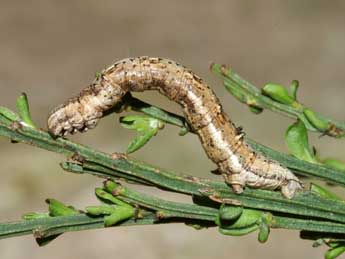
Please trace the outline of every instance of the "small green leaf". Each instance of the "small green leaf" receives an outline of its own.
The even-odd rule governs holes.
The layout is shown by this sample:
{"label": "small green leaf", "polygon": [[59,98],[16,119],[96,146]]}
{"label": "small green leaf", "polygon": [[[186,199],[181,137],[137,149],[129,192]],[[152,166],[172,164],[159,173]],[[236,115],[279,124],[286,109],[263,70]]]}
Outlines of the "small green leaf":
{"label": "small green leaf", "polygon": [[67,161],[69,162],[64,162],[60,163],[60,165],[62,168],[63,169],[70,172],[75,173],[80,173],[80,174],[84,173],[84,169],[83,169],[82,165],[78,164],[80,163],[73,162]]}
{"label": "small green leaf", "polygon": [[316,113],[311,110],[307,108],[306,107],[303,111],[303,112],[305,116],[312,125],[317,129],[321,131],[325,131],[329,128],[329,124],[326,120],[319,118],[316,114]]}
{"label": "small green leaf", "polygon": [[[250,209],[243,209],[243,210],[239,217],[236,219],[226,222],[227,221],[221,222],[220,223],[221,227],[227,229],[238,229],[250,227],[254,225],[258,226],[259,221],[261,218],[262,212],[258,210]],[[239,210],[236,211],[239,212]]]}
{"label": "small green leaf", "polygon": [[105,215],[104,222],[105,226],[110,226],[115,224],[123,220],[131,218],[135,215],[135,208],[129,204],[120,200],[111,194],[111,192],[117,189],[119,185],[112,181],[109,180],[104,183],[104,189],[98,188],[95,189],[96,196],[103,202],[107,202],[108,203],[97,206],[90,206],[86,207],[86,211],[90,214],[96,216]]}
{"label": "small green leaf", "polygon": [[145,145],[157,132],[157,130],[149,130],[142,134],[138,134],[130,143],[127,148],[127,152],[128,154],[132,153],[136,151]]}
{"label": "small green leaf", "polygon": [[59,201],[55,199],[47,199],[46,202],[47,203],[49,204],[49,215],[54,217],[59,216],[64,216],[80,214],[80,212],[73,207],[69,206],[66,205]]}
{"label": "small green leaf", "polygon": [[146,116],[133,115],[120,118],[120,122],[122,126],[128,129],[135,130],[139,133],[129,144],[127,149],[127,153],[132,153],[144,146],[151,138],[157,134],[158,130],[164,128],[164,123],[158,119]]}
{"label": "small green leaf", "polygon": [[104,205],[94,206],[87,206],[85,209],[87,213],[94,216],[103,215],[108,215],[113,214],[117,206],[113,205],[109,205],[105,204]]}
{"label": "small green leaf", "polygon": [[104,182],[104,188],[107,192],[111,193],[116,190],[116,189],[120,187],[120,184],[119,184],[112,180],[108,180]]}
{"label": "small green leaf", "polygon": [[263,109],[260,105],[257,98],[252,95],[249,95],[249,93],[246,97],[246,103],[248,106],[251,112],[256,113],[254,114],[258,114],[262,112],[263,110]]}
{"label": "small green leaf", "polygon": [[331,247],[329,248],[334,248],[338,247],[342,245],[344,245],[344,243],[342,242],[336,241],[336,239],[335,239],[331,241],[325,240],[327,246]]}
{"label": "small green leaf", "polygon": [[290,126],[287,130],[285,134],[285,141],[287,145],[289,152],[294,156],[302,160],[313,163],[318,163],[318,162],[314,155],[311,151],[309,145],[307,130],[303,122],[299,120],[297,122]]}
{"label": "small green leaf", "polygon": [[327,199],[338,200],[343,200],[340,197],[326,189],[327,188],[321,187],[321,186],[314,183],[311,183],[310,187],[310,191],[315,194],[323,198]]}
{"label": "small green leaf", "polygon": [[19,115],[14,112],[11,110],[5,107],[1,106],[0,107],[0,114],[4,116],[6,118],[11,121],[19,121],[21,120]]}
{"label": "small green leaf", "polygon": [[32,220],[44,218],[48,218],[50,217],[48,213],[43,213],[33,212],[29,212],[31,213],[27,213],[23,215],[22,214],[22,218],[25,220]]}
{"label": "small green leaf", "polygon": [[270,226],[273,221],[273,215],[270,213],[262,213],[262,214],[259,225],[258,241],[261,243],[265,243],[268,239],[270,232]]}
{"label": "small green leaf", "polygon": [[257,225],[251,225],[251,226],[239,228],[227,228],[219,227],[219,231],[221,234],[235,236],[240,236],[248,234],[257,230],[260,227]]}
{"label": "small green leaf", "polygon": [[120,118],[120,122],[122,126],[128,129],[136,130],[136,131],[140,132],[144,132],[151,128],[155,128],[159,129],[163,128],[163,122],[155,118],[147,116],[141,115],[131,115],[127,116],[124,116]]}
{"label": "small green leaf", "polygon": [[85,208],[88,214],[95,216],[104,215],[105,215],[104,220],[105,227],[106,226],[110,226],[115,224],[123,220],[129,219],[129,218],[133,217],[135,213],[135,209],[132,207],[125,206],[105,205],[101,205],[99,206],[89,206]]}
{"label": "small green leaf", "polygon": [[345,246],[337,246],[339,247],[331,248],[325,253],[325,259],[334,259],[341,255],[341,254],[345,252]]}
{"label": "small green leaf", "polygon": [[231,206],[223,204],[222,204],[219,210],[219,216],[221,220],[234,220],[238,218],[239,218],[243,211],[243,207],[235,206]]}
{"label": "small green leaf", "polygon": [[325,165],[339,171],[344,171],[345,173],[345,163],[339,160],[332,158],[326,158],[328,159],[323,159],[321,162]]}
{"label": "small green leaf", "polygon": [[276,101],[283,104],[292,105],[295,101],[295,100],[291,95],[290,97],[289,93],[286,88],[281,85],[272,83],[267,83],[262,89],[262,93],[267,96]]}
{"label": "small green leaf", "polygon": [[231,83],[227,81],[224,81],[224,85],[229,92],[238,100],[243,103],[247,103],[247,100],[246,93],[243,89],[238,87]]}
{"label": "small green leaf", "polygon": [[269,225],[265,223],[261,223],[259,226],[258,241],[261,243],[265,243],[268,239],[270,233],[270,229]]}
{"label": "small green leaf", "polygon": [[297,100],[297,93],[299,86],[299,81],[297,80],[293,80],[290,85],[290,89],[292,96],[295,101]]}
{"label": "small green leaf", "polygon": [[263,108],[259,105],[258,100],[258,99],[247,91],[238,86],[237,85],[227,81],[224,81],[224,85],[229,92],[238,100],[243,103],[247,104],[251,112],[258,114],[262,112],[263,110]]}
{"label": "small green leaf", "polygon": [[96,188],[95,191],[96,196],[102,201],[109,202],[113,204],[120,205],[118,206],[123,206],[132,207],[131,205],[127,203],[122,201],[114,196],[110,193],[101,188]]}
{"label": "small green leaf", "polygon": [[28,126],[33,128],[37,128],[36,127],[32,120],[30,112],[29,105],[27,97],[28,96],[24,93],[22,93],[17,99],[16,104],[17,110],[20,117],[23,122]]}
{"label": "small green leaf", "polygon": [[108,216],[105,216],[104,218],[104,222],[105,226],[111,226],[121,221],[126,220],[132,218],[135,214],[135,209],[133,208],[125,207],[121,206],[117,206],[113,213]]}
{"label": "small green leaf", "polygon": [[251,105],[249,105],[249,109],[252,113],[257,114],[259,114],[263,112],[263,108]]}

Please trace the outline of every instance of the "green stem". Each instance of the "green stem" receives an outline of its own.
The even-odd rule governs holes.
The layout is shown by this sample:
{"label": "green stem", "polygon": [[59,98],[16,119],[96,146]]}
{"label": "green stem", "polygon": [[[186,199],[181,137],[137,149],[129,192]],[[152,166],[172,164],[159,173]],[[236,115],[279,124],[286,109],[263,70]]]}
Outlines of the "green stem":
{"label": "green stem", "polygon": [[[326,135],[339,138],[345,137],[345,122],[339,122],[318,114],[315,115],[320,119],[327,122],[330,126],[326,131],[317,128],[313,126],[305,116],[303,112],[306,107],[302,105],[288,105],[280,103],[262,94],[260,89],[255,86],[242,78],[232,70],[218,64],[213,64],[211,67],[212,72],[222,79],[224,84],[228,91],[234,95],[238,99],[242,102],[250,106],[254,102],[256,106],[273,111],[288,117],[302,120],[305,124],[308,130],[315,132],[319,132]],[[239,98],[237,93],[242,92],[242,98]]]}
{"label": "green stem", "polygon": [[22,142],[37,146],[41,148],[56,152],[61,153],[69,157],[76,154],[84,160],[86,165],[93,164],[109,169],[105,176],[109,176],[110,171],[116,178],[119,171],[122,178],[129,176],[131,180],[139,179],[161,188],[173,191],[200,196],[205,195],[209,197],[217,197],[221,202],[225,202],[230,199],[248,208],[267,209],[273,211],[295,214],[334,220],[340,222],[345,222],[345,203],[338,201],[331,201],[319,198],[313,194],[307,193],[302,193],[291,200],[285,199],[280,193],[266,190],[254,190],[247,187],[243,194],[239,195],[234,194],[228,186],[222,182],[213,182],[186,175],[177,175],[172,172],[154,167],[143,162],[135,160],[121,154],[112,156],[72,142],[66,139],[60,138],[54,140],[50,135],[43,131],[37,130],[27,127],[15,127],[15,129],[9,125],[0,124],[0,134],[18,142]]}
{"label": "green stem", "polygon": [[[147,208],[154,209],[157,213],[152,213],[146,212],[144,218],[130,219],[122,222],[114,226],[149,225],[167,223],[176,223],[201,224],[208,227],[215,226],[214,222],[219,210],[208,207],[167,201],[147,195],[143,196],[139,193],[128,190],[120,193],[121,198]],[[30,234],[34,234],[35,237],[47,237],[73,231],[104,228],[104,217],[91,217],[85,214],[77,214],[75,215],[67,216],[51,217],[13,222],[3,223],[0,224],[0,239]],[[273,228],[281,228],[316,232],[321,233],[326,236],[345,233],[345,225],[328,221],[322,221],[306,219],[297,219],[292,217],[282,216],[275,216],[271,226]]]}
{"label": "green stem", "polygon": [[[194,197],[196,204],[186,204],[168,201],[136,192],[127,188],[118,196],[128,202],[158,212],[173,222],[184,222],[189,223],[194,220],[207,226],[212,226],[221,202],[239,205],[249,208],[267,211],[273,214],[275,220],[271,226],[275,228],[282,228],[329,233],[345,234],[345,202],[341,201],[325,199],[308,192],[299,193],[295,198],[290,200],[285,198],[278,192],[263,190],[256,190],[248,188],[240,195],[233,193],[229,187],[223,182],[216,182],[187,175],[179,174],[158,168],[143,162],[135,160],[123,154],[116,154],[110,155],[73,142],[63,138],[53,139],[47,132],[25,126],[0,114],[0,135],[15,141],[25,143],[68,156],[70,161],[62,164],[63,169],[78,173],[88,173],[106,178],[123,179],[128,181],[157,187],[166,190],[186,194]],[[103,227],[103,218],[91,218],[82,214],[70,218],[62,217],[40,219],[22,222],[0,224],[0,237],[7,237],[31,233],[38,229],[35,233],[40,236],[47,236],[59,234],[64,232]],[[306,175],[317,176],[325,180],[345,185],[345,180],[342,172],[301,161],[248,140],[253,148]],[[157,218],[153,214],[147,219],[146,217],[137,221],[126,221],[122,224],[152,224],[157,223]],[[168,121],[171,115],[157,108],[153,109],[149,106],[144,110],[139,110],[146,113],[150,110],[152,116],[170,115],[164,121]],[[175,121],[174,125],[184,127],[185,123],[180,117],[174,116]],[[201,201],[207,205],[198,205]],[[140,100],[136,104],[140,106]]]}
{"label": "green stem", "polygon": [[[82,230],[104,228],[104,222],[103,217],[96,217],[98,218],[91,217],[85,214],[79,214],[77,215],[68,216],[50,217],[45,218],[30,220],[26,220],[14,222],[2,223],[0,225],[0,239],[31,234],[42,237],[48,236],[74,231],[78,231]],[[155,222],[155,217],[153,213],[151,216],[147,216],[143,219],[136,219],[138,220],[131,219],[121,223],[121,226],[141,225],[154,224]]]}
{"label": "green stem", "polygon": [[[268,157],[279,162],[283,165],[294,171],[302,175],[316,177],[335,184],[345,185],[345,174],[341,172],[322,165],[315,164],[300,160],[294,157],[274,150],[266,146],[260,144],[249,138],[245,137],[246,140],[255,151],[260,152],[264,154]],[[135,103],[134,107],[131,106],[133,110],[139,111],[170,124],[178,126],[182,128],[190,128],[187,124],[186,120],[181,116],[167,112],[154,106],[150,106],[150,105],[137,99],[131,102],[130,98],[134,98],[129,96],[127,100],[128,100],[130,104]],[[278,103],[275,105],[281,106],[285,106]],[[249,84],[248,88],[253,88]],[[172,124],[171,121],[175,121]]]}

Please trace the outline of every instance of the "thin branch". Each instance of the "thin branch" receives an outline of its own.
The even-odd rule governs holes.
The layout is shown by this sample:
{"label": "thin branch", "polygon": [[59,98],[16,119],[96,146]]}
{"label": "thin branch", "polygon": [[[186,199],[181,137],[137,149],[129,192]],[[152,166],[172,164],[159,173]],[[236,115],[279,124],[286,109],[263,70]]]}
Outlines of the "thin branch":
{"label": "thin branch", "polygon": [[211,67],[212,72],[222,79],[226,89],[240,101],[251,107],[263,109],[268,109],[288,117],[302,120],[306,126],[308,130],[321,133],[328,136],[340,138],[345,136],[345,122],[339,122],[318,114],[314,113],[319,119],[328,123],[328,127],[326,130],[315,127],[308,119],[305,115],[304,111],[306,107],[299,103],[296,105],[289,105],[278,102],[262,94],[261,90],[249,82],[242,78],[232,70],[218,64],[213,64]]}
{"label": "thin branch", "polygon": [[[274,150],[268,147],[258,143],[247,137],[245,137],[246,141],[256,151],[262,153],[269,158],[276,160],[285,166],[301,175],[316,177],[324,180],[328,182],[341,185],[345,185],[345,175],[342,171],[338,171],[323,165],[310,163],[280,152]],[[124,104],[125,108],[121,109],[138,111],[163,121],[172,125],[180,127],[182,132],[187,132],[194,133],[188,129],[190,129],[187,122],[184,117],[171,113],[160,108],[142,101],[129,95],[128,95]],[[117,110],[112,110],[106,115],[108,115]]]}
{"label": "thin branch", "polygon": [[[333,224],[329,220],[339,225],[338,228],[334,226],[335,231],[342,231],[342,223],[345,223],[345,202],[325,199],[308,192],[303,192],[299,194],[293,199],[290,200],[282,197],[280,193],[266,190],[254,190],[247,187],[244,193],[240,195],[234,194],[228,186],[222,182],[216,182],[187,175],[178,174],[152,166],[143,162],[132,159],[123,154],[117,154],[109,155],[62,138],[54,139],[47,133],[43,131],[24,126],[17,122],[12,122],[3,117],[0,117],[0,135],[1,135],[17,142],[22,142],[51,151],[63,154],[69,158],[69,162],[63,163],[63,168],[69,171],[80,173],[89,173],[105,177],[110,177],[115,179],[122,178],[132,181],[152,185],[162,189],[192,195],[195,197],[205,198],[210,201],[216,201],[216,204],[225,203],[240,205],[246,208],[257,209],[261,209],[272,212],[278,217],[281,213],[294,216],[306,221],[302,229],[308,230],[307,225],[315,221],[318,226],[325,231],[329,230],[328,224]],[[143,194],[136,197],[136,202],[150,208],[149,203],[141,201],[146,197]],[[180,210],[186,213],[195,213],[194,209],[188,212],[187,207],[183,208],[178,204]],[[284,227],[284,220],[278,221],[278,227]],[[287,223],[285,227],[293,227],[293,222]],[[157,198],[151,204],[157,204]],[[341,173],[334,171],[335,175]],[[194,208],[188,205],[189,209]]]}
{"label": "thin branch", "polygon": [[[141,184],[191,196],[193,203],[191,204],[169,201],[150,195],[145,194],[109,181],[100,192],[111,197],[112,205],[93,206],[86,208],[87,212],[75,210],[58,202],[54,202],[58,207],[53,208],[53,203],[49,203],[49,214],[34,214],[30,215],[31,220],[5,223],[0,224],[0,239],[32,233],[39,245],[45,245],[62,233],[113,226],[120,226],[174,223],[184,223],[198,229],[218,226],[220,233],[230,235],[242,235],[258,230],[258,240],[263,243],[267,240],[270,228],[279,228],[300,230],[303,237],[315,240],[332,237],[332,242],[340,246],[345,238],[345,201],[308,191],[300,192],[292,199],[286,199],[278,192],[246,188],[241,195],[236,194],[223,182],[216,182],[184,174],[179,174],[153,166],[120,153],[110,155],[62,138],[54,139],[45,131],[34,129],[28,109],[25,104],[23,110],[28,112],[16,114],[5,107],[1,107],[0,120],[0,135],[8,138],[13,142],[20,142],[65,155],[68,160],[60,164],[65,171],[81,174],[85,173],[108,179],[117,180],[121,179],[131,183]],[[251,140],[246,139],[256,152],[260,152],[303,175],[318,177],[329,182],[345,185],[345,175],[341,172],[323,166],[302,161],[259,144]],[[106,115],[122,110],[135,110],[181,128],[180,136],[190,132],[190,127],[183,117],[166,111],[127,95],[122,103],[110,111]],[[223,209],[237,216],[229,221],[222,213]],[[109,182],[117,188],[110,190],[106,187]],[[21,103],[28,104],[25,94]],[[65,216],[71,211],[76,215]],[[31,219],[38,215],[45,217]],[[135,207],[139,209],[135,214]],[[101,193],[96,191],[96,196]]]}

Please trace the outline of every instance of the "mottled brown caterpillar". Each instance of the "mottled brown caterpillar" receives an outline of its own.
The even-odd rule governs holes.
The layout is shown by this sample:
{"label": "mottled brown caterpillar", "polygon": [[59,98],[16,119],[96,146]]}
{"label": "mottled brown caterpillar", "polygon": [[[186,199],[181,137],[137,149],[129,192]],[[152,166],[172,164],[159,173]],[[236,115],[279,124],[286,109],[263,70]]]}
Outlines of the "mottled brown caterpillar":
{"label": "mottled brown caterpillar", "polygon": [[99,77],[89,86],[82,90],[78,97],[73,98],[53,110],[48,119],[48,128],[50,133],[55,136],[61,136],[69,133],[82,132],[95,127],[104,112],[115,105],[127,92],[134,91],[139,92],[147,90],[156,90],[182,106],[184,114],[191,127],[197,134],[208,157],[218,166],[218,170],[224,177],[226,182],[231,185],[235,193],[242,193],[244,186],[266,189],[280,189],[283,195],[288,198],[292,198],[296,192],[302,188],[301,181],[289,170],[281,166],[278,162],[268,159],[261,154],[254,152],[244,141],[242,132],[232,123],[224,112],[217,97],[205,82],[191,71],[171,60],[161,58],[139,57],[121,60],[103,71]]}

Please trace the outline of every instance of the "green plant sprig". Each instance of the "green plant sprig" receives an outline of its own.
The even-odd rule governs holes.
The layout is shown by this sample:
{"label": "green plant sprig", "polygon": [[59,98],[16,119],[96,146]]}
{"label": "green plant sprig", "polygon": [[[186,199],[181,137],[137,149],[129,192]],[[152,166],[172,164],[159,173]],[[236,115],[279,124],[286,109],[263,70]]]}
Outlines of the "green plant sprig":
{"label": "green plant sprig", "polygon": [[308,130],[321,133],[323,135],[339,138],[345,137],[345,122],[339,122],[318,114],[296,100],[296,94],[298,87],[298,81],[294,80],[290,87],[291,95],[282,85],[272,84],[268,84],[261,90],[252,84],[242,78],[234,71],[222,65],[216,64],[212,64],[211,69],[214,74],[221,78],[226,88],[235,98],[249,106],[253,112],[260,113],[263,109],[267,109],[291,118],[300,119],[306,126]]}
{"label": "green plant sprig", "polygon": [[[126,203],[141,207],[154,213],[154,222],[151,217],[145,222],[145,216],[138,221],[144,224],[155,224],[159,218],[166,220],[175,219],[170,222],[182,222],[198,227],[206,227],[218,225],[221,233],[232,235],[240,235],[259,230],[258,240],[263,243],[267,240],[270,228],[279,228],[296,229],[313,233],[320,233],[325,237],[336,234],[345,235],[345,202],[341,200],[330,198],[314,192],[305,191],[298,194],[295,198],[290,200],[282,197],[280,193],[271,191],[246,188],[245,192],[240,195],[234,194],[224,182],[216,182],[187,175],[177,174],[133,159],[124,154],[117,154],[109,155],[75,143],[63,138],[54,139],[46,132],[25,123],[24,118],[4,107],[0,107],[0,135],[8,138],[13,141],[25,143],[51,151],[63,154],[68,158],[67,162],[62,163],[62,168],[68,171],[78,173],[88,173],[106,178],[117,179],[123,179],[127,181],[157,187],[167,191],[178,192],[192,196],[196,205],[186,204],[167,201],[122,187],[115,192],[118,199]],[[289,155],[283,154],[251,141],[247,140],[255,150],[262,153],[303,174],[315,176],[328,181],[344,185],[344,173],[320,165],[302,161]],[[63,232],[94,228],[100,227],[100,221],[95,222],[84,218],[85,224],[73,223],[58,227],[54,218],[50,220],[43,214],[33,214],[27,216],[39,218],[29,220],[33,231],[45,244]],[[115,207],[102,205],[99,209],[103,225],[108,225],[114,222],[120,225],[133,219],[134,211],[131,207],[120,210]],[[164,122],[182,127],[188,133],[188,127],[183,118],[147,104],[142,111],[139,99],[136,103],[138,111],[145,113]],[[24,234],[28,234],[30,227],[22,222],[0,224],[0,236],[6,237]],[[231,210],[241,208],[241,212],[233,223],[216,223],[219,216],[218,208],[221,204],[226,204]],[[79,212],[74,215],[75,211],[56,202],[64,210],[72,213],[71,217],[82,217]],[[42,225],[39,233],[34,223],[46,224],[47,232]],[[66,218],[66,214],[59,214],[55,218]],[[146,122],[142,125],[139,118],[139,128],[147,126]],[[335,253],[342,251],[339,244]],[[91,207],[91,211],[96,211],[97,207]]]}
{"label": "green plant sprig", "polygon": [[[82,160],[81,164],[82,172],[79,167],[78,173],[85,172],[89,169],[92,173],[103,174],[101,170],[96,170],[95,165],[105,171],[104,177],[112,177],[117,178],[117,174],[121,171],[120,178],[127,178],[128,175],[130,181],[136,181],[136,179],[161,188],[167,190],[200,196],[215,197],[222,203],[231,202],[235,201],[245,207],[260,209],[268,209],[273,211],[289,213],[295,213],[302,215],[328,219],[332,219],[339,222],[345,222],[345,211],[343,202],[323,200],[317,196],[307,193],[302,193],[294,199],[290,200],[283,198],[280,193],[264,190],[255,190],[248,188],[243,194],[239,195],[234,194],[226,184],[221,182],[215,182],[186,175],[176,175],[175,173],[152,166],[140,161],[134,160],[123,154],[115,154],[111,156],[84,146],[62,138],[54,139],[46,132],[28,127],[16,125],[16,122],[8,123],[0,117],[0,135],[5,136],[13,140],[30,144],[45,149],[66,155],[69,159]],[[64,163],[64,168],[70,171],[75,170],[76,166],[73,162]],[[83,171],[84,164],[87,170]],[[81,161],[76,161],[77,165]]]}
{"label": "green plant sprig", "polygon": [[[255,151],[260,152],[270,158],[279,162],[297,173],[301,175],[319,178],[328,182],[343,185],[345,184],[345,175],[342,170],[331,168],[325,165],[311,163],[277,151],[258,143],[251,139],[245,136],[247,142]],[[156,106],[149,104],[131,96],[132,95],[127,95],[126,99],[128,104],[124,103],[122,104],[124,108],[120,109],[130,111],[132,110],[143,113],[152,117],[160,120],[168,124],[180,127],[183,134],[190,133],[195,133],[189,129],[190,127],[184,117],[172,113],[164,110]],[[110,111],[105,115],[108,115],[117,112],[119,108],[117,108]]]}

